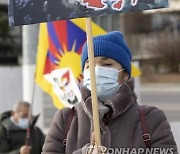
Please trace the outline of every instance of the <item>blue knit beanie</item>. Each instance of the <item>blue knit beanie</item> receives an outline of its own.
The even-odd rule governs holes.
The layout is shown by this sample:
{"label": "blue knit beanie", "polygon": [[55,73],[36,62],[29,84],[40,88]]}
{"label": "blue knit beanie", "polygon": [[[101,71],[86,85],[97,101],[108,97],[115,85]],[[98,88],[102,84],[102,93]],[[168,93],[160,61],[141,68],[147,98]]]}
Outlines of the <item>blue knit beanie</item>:
{"label": "blue knit beanie", "polygon": [[[95,57],[102,56],[100,57],[105,57],[113,59],[123,66],[125,69],[130,76],[131,76],[131,63],[132,57],[131,52],[126,43],[121,32],[115,31],[113,32],[111,32],[104,35],[100,35],[93,38],[94,48],[94,55]],[[82,71],[84,68],[84,66],[87,59],[88,59],[87,42],[83,45],[81,61],[82,67]]]}

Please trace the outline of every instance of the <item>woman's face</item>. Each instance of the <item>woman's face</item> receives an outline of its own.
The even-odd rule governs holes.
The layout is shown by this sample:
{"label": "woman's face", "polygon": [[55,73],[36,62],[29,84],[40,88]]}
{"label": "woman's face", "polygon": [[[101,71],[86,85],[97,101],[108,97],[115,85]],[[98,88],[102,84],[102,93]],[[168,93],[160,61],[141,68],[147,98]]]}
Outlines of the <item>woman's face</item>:
{"label": "woman's face", "polygon": [[[121,65],[117,62],[114,60],[110,58],[102,57],[95,57],[95,66],[100,66],[112,68],[118,69],[119,71],[123,69],[122,65]],[[119,72],[118,80],[119,84],[121,84],[125,81],[127,81],[129,76],[128,75],[128,74],[123,71],[121,72]],[[84,70],[89,69],[89,61],[88,59],[85,63]]]}

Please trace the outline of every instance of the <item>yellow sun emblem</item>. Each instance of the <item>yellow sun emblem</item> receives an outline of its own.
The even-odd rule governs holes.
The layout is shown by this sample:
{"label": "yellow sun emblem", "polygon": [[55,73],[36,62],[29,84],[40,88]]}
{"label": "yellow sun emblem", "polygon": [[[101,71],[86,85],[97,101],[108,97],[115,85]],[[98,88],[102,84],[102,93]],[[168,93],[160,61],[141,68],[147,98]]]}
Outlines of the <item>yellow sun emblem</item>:
{"label": "yellow sun emblem", "polygon": [[59,69],[60,68],[70,68],[72,71],[75,78],[80,82],[82,78],[82,74],[81,65],[80,60],[81,62],[81,55],[76,52],[75,51],[75,47],[76,43],[75,41],[72,48],[69,52],[64,44],[63,48],[64,50],[62,51],[61,49],[62,56],[58,55],[55,56],[58,58],[58,61],[56,61],[57,66],[55,67]]}

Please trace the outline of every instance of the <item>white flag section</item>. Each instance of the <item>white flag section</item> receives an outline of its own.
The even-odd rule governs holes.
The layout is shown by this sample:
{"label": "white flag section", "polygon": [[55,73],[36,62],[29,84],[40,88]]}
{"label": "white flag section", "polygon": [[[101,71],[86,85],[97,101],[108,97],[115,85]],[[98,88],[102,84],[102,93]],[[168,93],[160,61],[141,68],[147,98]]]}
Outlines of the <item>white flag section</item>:
{"label": "white flag section", "polygon": [[63,104],[64,106],[69,107],[73,107],[76,103],[80,102],[81,98],[81,94],[78,86],[77,83],[76,79],[74,77],[72,72],[70,68],[65,68],[61,69],[57,69],[53,71],[49,74],[46,74],[45,77],[53,86],[53,90],[55,94],[56,94]]}

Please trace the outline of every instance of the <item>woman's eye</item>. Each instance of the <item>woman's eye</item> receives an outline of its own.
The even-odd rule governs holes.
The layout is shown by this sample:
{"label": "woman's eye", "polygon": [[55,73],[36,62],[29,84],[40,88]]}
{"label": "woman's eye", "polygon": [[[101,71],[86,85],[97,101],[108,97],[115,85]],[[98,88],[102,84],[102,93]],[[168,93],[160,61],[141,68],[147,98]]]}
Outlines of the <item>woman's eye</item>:
{"label": "woman's eye", "polygon": [[87,69],[89,68],[89,65],[88,65],[84,68]]}
{"label": "woman's eye", "polygon": [[109,67],[107,66],[112,66],[112,64],[108,63],[103,65],[105,66]]}

